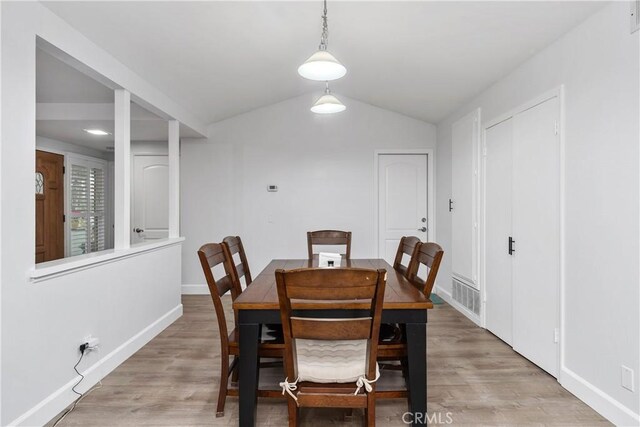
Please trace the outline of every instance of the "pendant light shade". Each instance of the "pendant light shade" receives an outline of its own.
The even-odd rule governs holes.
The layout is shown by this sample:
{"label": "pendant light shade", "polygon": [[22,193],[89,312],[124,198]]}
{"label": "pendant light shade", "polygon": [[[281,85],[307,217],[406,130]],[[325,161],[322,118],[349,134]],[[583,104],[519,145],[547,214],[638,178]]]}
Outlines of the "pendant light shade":
{"label": "pendant light shade", "polygon": [[303,77],[310,80],[319,81],[330,81],[341,78],[346,74],[347,70],[332,54],[325,50],[319,50],[303,63],[298,69],[298,73]]}
{"label": "pendant light shade", "polygon": [[339,101],[330,91],[327,84],[325,94],[318,99],[311,108],[312,112],[320,114],[328,114],[341,112],[346,110],[346,106]]}

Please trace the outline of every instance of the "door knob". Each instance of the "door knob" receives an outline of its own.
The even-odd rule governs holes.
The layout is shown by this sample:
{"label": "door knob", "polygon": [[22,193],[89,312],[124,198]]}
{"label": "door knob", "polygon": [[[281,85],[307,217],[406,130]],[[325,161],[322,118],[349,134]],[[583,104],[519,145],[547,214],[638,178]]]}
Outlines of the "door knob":
{"label": "door knob", "polygon": [[427,231],[427,228],[426,227],[422,227],[418,229],[418,231],[425,232]]}
{"label": "door knob", "polygon": [[136,228],[135,227],[134,232],[139,233],[145,232],[144,231],[144,230],[140,228]]}

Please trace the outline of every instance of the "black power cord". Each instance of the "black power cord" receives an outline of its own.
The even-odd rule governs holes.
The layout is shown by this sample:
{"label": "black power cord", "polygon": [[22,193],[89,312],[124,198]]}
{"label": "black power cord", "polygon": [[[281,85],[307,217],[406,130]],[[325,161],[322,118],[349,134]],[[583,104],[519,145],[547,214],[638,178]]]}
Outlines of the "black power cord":
{"label": "black power cord", "polygon": [[102,383],[100,380],[98,385],[92,388],[84,393],[78,392],[76,389],[79,385],[86,377],[78,370],[78,367],[81,362],[82,361],[86,351],[90,349],[88,343],[83,343],[79,348],[81,354],[79,359],[76,363],[73,368],[76,373],[80,376],[80,380],[73,386],[71,390],[78,396],[70,408],[65,411],[55,422],[52,427],[56,427],[66,416],[74,410],[79,402],[86,396],[93,391],[97,389],[102,387]]}

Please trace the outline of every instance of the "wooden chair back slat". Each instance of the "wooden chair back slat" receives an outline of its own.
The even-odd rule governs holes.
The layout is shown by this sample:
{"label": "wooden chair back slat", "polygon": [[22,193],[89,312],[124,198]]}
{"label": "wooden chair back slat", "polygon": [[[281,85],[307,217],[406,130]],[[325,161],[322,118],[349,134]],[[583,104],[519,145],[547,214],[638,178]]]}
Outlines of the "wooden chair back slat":
{"label": "wooden chair back slat", "polygon": [[402,261],[404,254],[409,255],[412,260],[415,251],[417,247],[421,242],[419,238],[414,236],[405,236],[401,238],[396,255],[393,266],[394,270],[400,272],[403,276],[407,277],[409,265],[403,265]]}
{"label": "wooden chair back slat", "polygon": [[345,300],[345,298],[350,300],[367,299],[371,299],[373,291],[368,287],[349,288],[345,289],[338,287],[331,286],[326,288],[314,287],[293,287],[289,290],[288,294],[290,298],[304,300]]}
{"label": "wooden chair back slat", "polygon": [[[409,266],[407,279],[411,282],[423,292],[426,297],[430,297],[431,292],[435,283],[438,271],[444,252],[441,246],[436,243],[430,242],[422,243],[417,247],[411,262]],[[420,265],[424,265],[430,270],[425,281],[418,277],[418,273]]]}
{"label": "wooden chair back slat", "polygon": [[314,231],[307,232],[308,254],[309,259],[313,259],[313,245],[345,245],[346,249],[344,254],[346,259],[350,259],[351,239],[351,232],[336,230],[320,230]]}
{"label": "wooden chair back slat", "polygon": [[340,339],[349,340],[370,339],[371,327],[372,320],[370,317],[364,318],[334,320],[291,317],[291,332],[292,338],[301,339],[328,340],[335,340],[336,332],[336,328],[339,328]]}
{"label": "wooden chair back slat", "polygon": [[376,270],[359,269],[355,268],[349,269],[341,269],[308,268],[295,270],[296,274],[288,276],[287,289],[287,296],[292,299],[313,300],[337,300],[372,299],[375,293],[378,274]]}
{"label": "wooden chair back slat", "polygon": [[216,285],[218,295],[221,296],[225,295],[228,291],[235,291],[234,285],[232,280],[230,276],[228,275],[227,275],[222,278],[218,280],[215,283],[215,287]]}
{"label": "wooden chair back slat", "polygon": [[223,241],[227,246],[231,255],[239,254],[240,264],[236,265],[232,257],[232,262],[236,270],[236,275],[238,280],[243,277],[245,278],[245,282],[248,287],[251,283],[252,279],[246,255],[242,241],[239,236],[228,236],[223,239]]}

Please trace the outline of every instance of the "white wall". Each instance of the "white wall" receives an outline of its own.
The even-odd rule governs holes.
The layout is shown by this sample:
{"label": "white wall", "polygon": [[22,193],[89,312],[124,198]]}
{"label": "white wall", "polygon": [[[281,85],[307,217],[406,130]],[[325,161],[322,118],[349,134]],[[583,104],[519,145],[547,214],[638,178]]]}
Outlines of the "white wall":
{"label": "white wall", "polygon": [[180,281],[181,272],[179,243],[140,253],[126,252],[127,256],[59,277],[35,282],[28,280],[34,264],[35,219],[34,180],[36,139],[35,130],[35,67],[36,35],[43,37],[86,64],[93,64],[99,72],[106,72],[113,80],[139,94],[154,92],[152,97],[166,106],[170,101],[147,84],[138,83],[141,79],[74,30],[38,2],[0,2],[2,23],[1,104],[2,121],[0,153],[0,177],[2,198],[0,227],[2,235],[0,246],[2,268],[0,309],[1,317],[1,425],[18,422],[28,425],[43,424],[75,399],[70,387],[78,378],[72,369],[79,356],[78,345],[89,332],[102,340],[100,352],[89,355],[79,368],[89,374],[83,387],[96,382],[181,314]]}
{"label": "white wall", "polygon": [[[639,390],[640,365],[639,270],[639,108],[639,33],[629,34],[629,2],[618,2],[606,6],[579,26],[542,51],[438,125],[437,188],[437,235],[446,252],[450,249],[451,225],[446,203],[451,191],[451,124],[474,108],[481,107],[483,121],[488,121],[551,89],[565,84],[566,199],[566,282],[564,316],[566,320],[564,338],[565,354],[560,381],[570,390],[616,423],[637,424],[640,407]],[[624,390],[620,384],[620,364],[635,369],[635,392]],[[450,260],[445,254],[437,286],[449,292],[451,285]]]}
{"label": "white wall", "polygon": [[36,149],[46,151],[73,153],[96,158],[108,161],[113,161],[113,153],[98,150],[76,144],[61,141],[54,139],[41,136],[36,136]]}
{"label": "white wall", "polygon": [[[374,214],[374,153],[375,149],[430,148],[435,147],[435,127],[430,124],[346,98],[347,111],[339,114],[323,116],[308,111],[317,96],[309,94],[250,112],[212,125],[209,129],[209,140],[183,141],[181,162],[182,202],[182,230],[186,240],[183,255],[183,284],[205,284],[195,251],[202,243],[220,240],[227,235],[236,234],[242,237],[253,274],[257,274],[273,257],[306,258],[306,234],[307,230],[331,228],[352,230],[352,257],[376,256]],[[278,185],[279,191],[275,193],[266,192],[268,183]]]}

